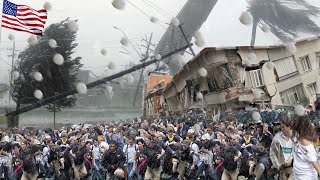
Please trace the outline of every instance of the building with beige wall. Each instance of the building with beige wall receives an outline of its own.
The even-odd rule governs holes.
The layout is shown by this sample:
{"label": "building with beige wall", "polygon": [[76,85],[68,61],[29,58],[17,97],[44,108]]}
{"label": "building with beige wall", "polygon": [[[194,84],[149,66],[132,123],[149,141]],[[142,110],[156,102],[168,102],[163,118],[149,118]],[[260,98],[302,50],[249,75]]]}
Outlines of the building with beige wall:
{"label": "building with beige wall", "polygon": [[[295,54],[284,45],[261,47],[245,47],[223,48],[205,48],[196,56],[183,66],[183,68],[173,77],[173,81],[163,89],[163,94],[166,100],[167,105],[171,111],[184,111],[196,108],[202,108],[214,112],[221,111],[241,110],[279,108],[288,107],[298,104],[307,105],[315,96],[316,92],[320,89],[319,78],[320,50],[320,38],[314,38],[296,42],[296,49]],[[205,77],[201,77],[198,71],[201,68],[205,68],[209,74]],[[200,91],[204,98],[197,96]],[[259,97],[253,93],[258,91]]]}

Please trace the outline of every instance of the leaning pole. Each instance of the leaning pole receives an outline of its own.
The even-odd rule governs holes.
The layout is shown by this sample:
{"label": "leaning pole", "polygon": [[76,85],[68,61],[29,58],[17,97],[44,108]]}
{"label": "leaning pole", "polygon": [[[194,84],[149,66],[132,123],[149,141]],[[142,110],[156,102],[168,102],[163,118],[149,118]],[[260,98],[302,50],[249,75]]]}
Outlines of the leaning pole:
{"label": "leaning pole", "polygon": [[[86,84],[87,88],[89,89],[104,83],[123,76],[140,69],[163,60],[171,56],[192,46],[194,44],[190,44],[182,47],[172,52],[166,54],[162,56],[161,60],[153,59],[149,61],[136,65],[131,68],[112,75],[93,82]],[[73,95],[78,93],[78,92],[75,88],[71,90],[67,91],[57,95],[38,101],[35,102],[29,105],[23,107],[18,110],[9,112],[5,115],[8,117],[8,121],[14,119],[12,118],[18,115],[32,110],[51,103],[67,97],[68,96]],[[142,62],[148,59],[146,58],[145,58],[141,60]]]}

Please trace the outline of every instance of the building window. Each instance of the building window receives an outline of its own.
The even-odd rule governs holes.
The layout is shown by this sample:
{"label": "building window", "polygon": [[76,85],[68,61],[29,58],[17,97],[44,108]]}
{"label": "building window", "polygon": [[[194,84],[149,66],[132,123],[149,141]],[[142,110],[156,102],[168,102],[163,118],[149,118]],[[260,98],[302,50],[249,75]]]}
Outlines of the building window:
{"label": "building window", "polygon": [[298,74],[298,71],[294,62],[294,61],[293,57],[289,57],[287,58],[282,59],[275,61],[274,60],[276,70],[279,80],[282,80],[287,78]]}
{"label": "building window", "polygon": [[301,58],[300,57],[301,61],[304,71],[308,71],[311,70],[311,64],[309,58],[309,56],[306,56]]}
{"label": "building window", "polygon": [[294,105],[300,103],[304,103],[306,100],[301,83],[300,85],[293,87],[282,92],[280,92],[280,94],[283,104],[288,105]]}
{"label": "building window", "polygon": [[255,70],[249,71],[249,73],[251,81],[253,87],[260,87],[264,85],[264,80],[263,82],[262,74],[260,69]]}
{"label": "building window", "polygon": [[310,94],[310,97],[315,95],[317,92],[317,88],[316,83],[314,83],[309,85],[308,84],[307,88]]}
{"label": "building window", "polygon": [[316,59],[319,64],[319,68],[320,66],[320,52],[316,52]]}

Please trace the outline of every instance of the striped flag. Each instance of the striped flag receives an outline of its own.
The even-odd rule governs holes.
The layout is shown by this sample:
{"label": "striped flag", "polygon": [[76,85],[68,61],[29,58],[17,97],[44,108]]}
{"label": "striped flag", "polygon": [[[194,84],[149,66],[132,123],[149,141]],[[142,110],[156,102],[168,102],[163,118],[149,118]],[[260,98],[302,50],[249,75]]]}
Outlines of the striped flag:
{"label": "striped flag", "polygon": [[17,5],[8,1],[9,0],[4,0],[3,6],[2,23],[2,27],[14,30],[19,31],[27,32],[36,35],[42,35],[42,31],[46,22],[47,18],[47,12],[45,9],[37,10],[33,9],[28,6],[24,5]]}

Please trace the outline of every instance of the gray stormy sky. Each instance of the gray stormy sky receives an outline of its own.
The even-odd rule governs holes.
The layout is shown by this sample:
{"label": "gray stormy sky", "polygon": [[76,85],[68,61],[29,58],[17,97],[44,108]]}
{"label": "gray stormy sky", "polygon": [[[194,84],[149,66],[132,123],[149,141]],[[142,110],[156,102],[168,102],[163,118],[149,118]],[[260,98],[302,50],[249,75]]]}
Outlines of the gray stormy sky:
{"label": "gray stormy sky", "polygon": [[[131,0],[129,1],[144,12],[142,12],[128,3],[126,9],[122,11],[115,9],[111,4],[111,0],[96,0],[92,1],[78,0],[49,0],[54,8],[49,12],[46,27],[53,23],[59,22],[68,17],[72,19],[78,19],[79,29],[77,37],[78,46],[76,55],[83,57],[84,69],[89,69],[101,76],[106,69],[105,66],[111,61],[117,64],[117,68],[114,72],[123,69],[130,61],[138,63],[139,58],[130,46],[126,48],[132,53],[132,56],[125,55],[120,53],[121,47],[120,40],[123,36],[121,32],[113,28],[114,25],[122,29],[140,52],[140,50],[137,44],[141,44],[141,38],[153,32],[153,43],[157,43],[160,39],[172,17],[176,15],[188,0]],[[200,30],[205,37],[206,45],[211,47],[218,46],[230,46],[249,45],[251,36],[251,27],[242,25],[238,19],[242,11],[245,11],[247,5],[246,0],[219,0],[206,21]],[[27,39],[30,35],[26,33],[18,32],[6,29],[1,29],[0,58],[8,62],[12,61],[6,56],[11,52],[6,49],[11,47],[12,43],[7,38],[10,33],[14,35],[16,39],[16,46],[17,50],[23,50],[27,45]],[[257,34],[256,45],[270,45],[279,43],[278,39],[270,33],[264,33],[258,29]],[[30,1],[20,0],[9,0],[17,4],[26,4],[36,9],[42,8],[44,0],[34,0]],[[7,82],[9,66],[2,61],[0,64],[0,82]],[[156,24],[151,23],[148,16],[156,16],[160,21]],[[162,9],[162,13],[150,6],[150,1]],[[105,48],[108,53],[104,57],[100,52],[101,48]],[[309,0],[314,4],[320,6],[319,0]],[[194,47],[197,53],[202,49]],[[145,49],[141,47],[141,53]],[[190,56],[184,58],[188,60]]]}

